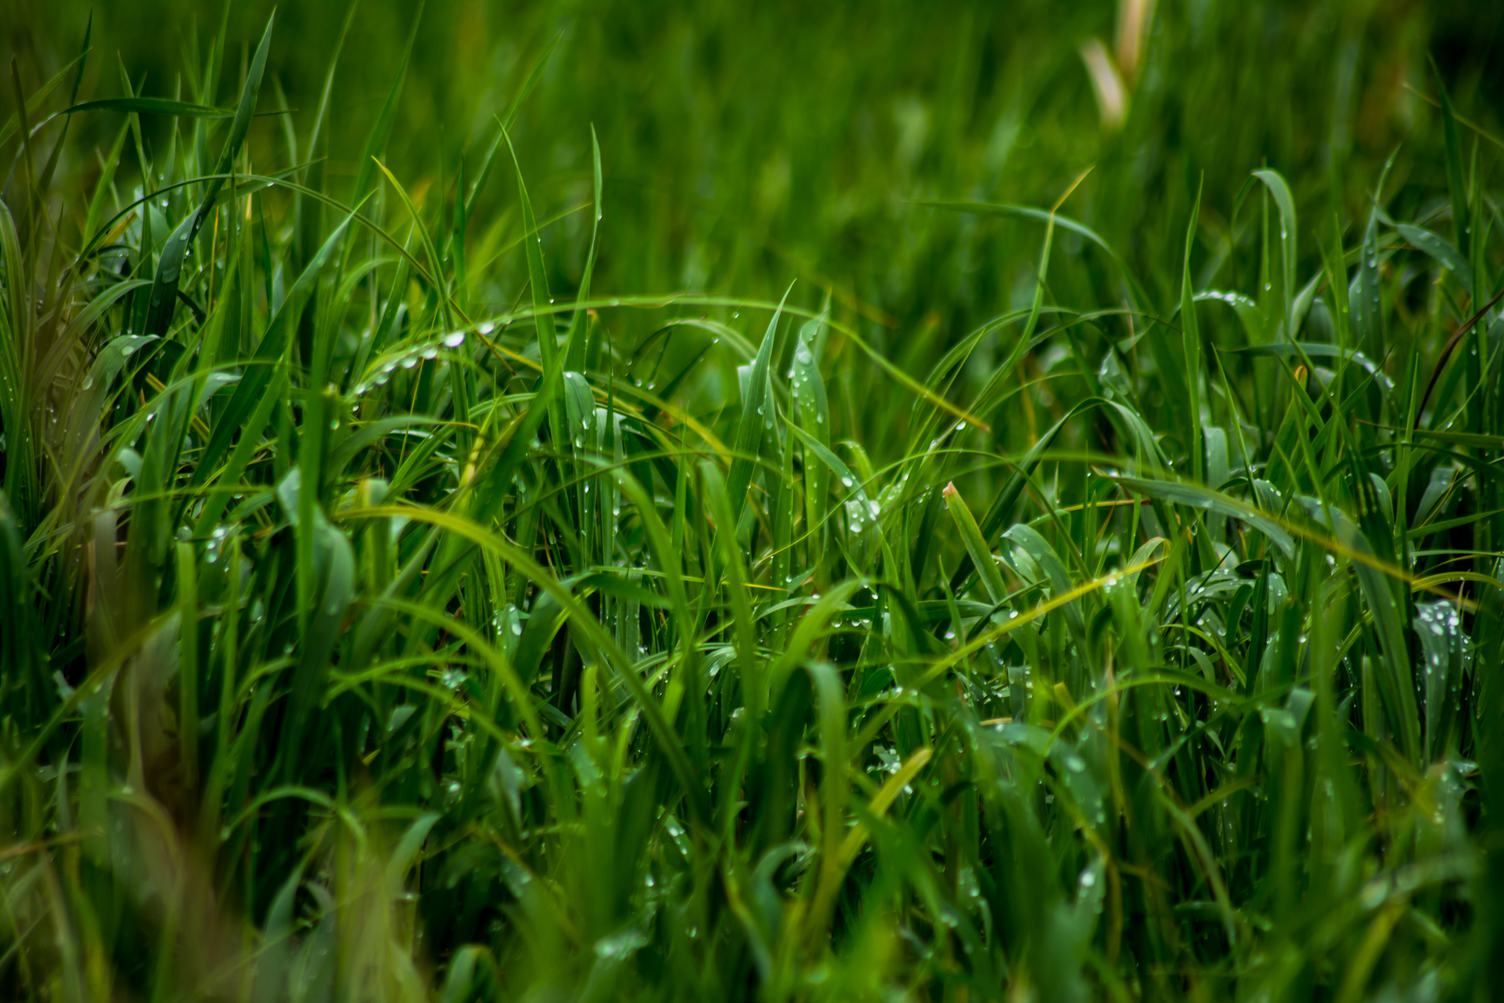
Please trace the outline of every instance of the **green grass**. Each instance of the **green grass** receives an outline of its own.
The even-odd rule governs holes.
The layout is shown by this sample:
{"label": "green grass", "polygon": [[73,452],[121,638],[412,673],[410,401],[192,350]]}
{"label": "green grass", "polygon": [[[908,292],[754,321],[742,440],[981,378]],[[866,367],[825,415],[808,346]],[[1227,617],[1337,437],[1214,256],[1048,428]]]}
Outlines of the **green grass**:
{"label": "green grass", "polygon": [[[495,11],[454,0],[425,15],[373,1],[350,12],[241,5],[196,25],[189,4],[0,14],[14,51],[0,140],[0,998],[72,1000],[1487,999],[1504,928],[1504,463],[1504,252],[1499,205],[1498,11],[1448,16],[1376,5],[1158,4],[1123,44],[1111,35],[1138,5],[829,9],[785,5]],[[1122,84],[1122,115],[1093,94],[1093,59]]]}

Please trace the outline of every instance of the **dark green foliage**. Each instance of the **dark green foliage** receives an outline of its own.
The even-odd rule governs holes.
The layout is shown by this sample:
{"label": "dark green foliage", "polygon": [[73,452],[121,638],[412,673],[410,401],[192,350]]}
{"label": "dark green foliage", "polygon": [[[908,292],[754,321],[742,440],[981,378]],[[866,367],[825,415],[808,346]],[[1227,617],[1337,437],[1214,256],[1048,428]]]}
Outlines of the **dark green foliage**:
{"label": "dark green foliage", "polygon": [[0,14],[18,53],[0,133],[6,167],[0,242],[0,997],[76,1000],[685,999],[1487,999],[1500,942],[1504,787],[1504,330],[1494,10],[1482,4],[1470,26],[1391,4],[946,5],[946,9],[773,5],[498,11],[457,0],[420,12],[374,1],[348,10],[232,5],[206,30],[183,2],[83,17]]}

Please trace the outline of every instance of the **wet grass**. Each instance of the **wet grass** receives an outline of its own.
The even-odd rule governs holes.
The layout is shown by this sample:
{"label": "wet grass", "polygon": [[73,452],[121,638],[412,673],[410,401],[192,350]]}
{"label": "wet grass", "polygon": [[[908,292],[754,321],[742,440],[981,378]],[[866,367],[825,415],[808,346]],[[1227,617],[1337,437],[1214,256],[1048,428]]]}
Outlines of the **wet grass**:
{"label": "wet grass", "polygon": [[0,236],[0,996],[49,999],[1481,999],[1504,926],[1500,651],[1504,653],[1504,266],[1488,56],[1498,14],[1434,73],[1423,57],[1449,43],[1446,22],[1342,5],[1261,14],[1169,4],[1080,13],[957,7],[956,18],[759,15],[711,6],[700,21],[526,10],[485,70],[446,63],[445,44],[474,46],[471,7],[437,4],[425,35],[396,6],[242,26],[243,12],[169,43],[105,14],[78,46],[58,27],[8,25],[22,52],[0,134],[7,170]]}

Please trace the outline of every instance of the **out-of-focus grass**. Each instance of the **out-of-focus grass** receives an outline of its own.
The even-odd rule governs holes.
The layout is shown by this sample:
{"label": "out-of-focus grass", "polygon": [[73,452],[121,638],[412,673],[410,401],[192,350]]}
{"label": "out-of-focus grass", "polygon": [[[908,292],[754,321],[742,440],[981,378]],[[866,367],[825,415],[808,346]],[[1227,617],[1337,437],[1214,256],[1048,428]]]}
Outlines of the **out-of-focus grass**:
{"label": "out-of-focus grass", "polygon": [[0,12],[15,57],[0,132],[5,172],[0,248],[0,996],[66,999],[701,999],[1488,998],[1488,965],[1503,938],[1498,655],[1504,648],[1504,395],[1498,206],[1498,11],[1439,12],[1405,4],[1229,4],[532,7],[368,4],[203,12],[183,3]]}

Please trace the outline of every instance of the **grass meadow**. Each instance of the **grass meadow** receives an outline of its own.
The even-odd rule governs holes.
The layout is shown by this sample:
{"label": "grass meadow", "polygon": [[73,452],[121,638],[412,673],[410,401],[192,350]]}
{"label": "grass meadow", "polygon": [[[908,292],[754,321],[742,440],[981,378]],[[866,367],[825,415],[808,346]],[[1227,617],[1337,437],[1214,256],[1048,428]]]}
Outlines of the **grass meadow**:
{"label": "grass meadow", "polygon": [[56,1001],[907,1000],[1481,1001],[1492,999],[1504,935],[1504,6],[1403,0],[767,3],[438,1],[21,3],[0,12],[0,999]]}

